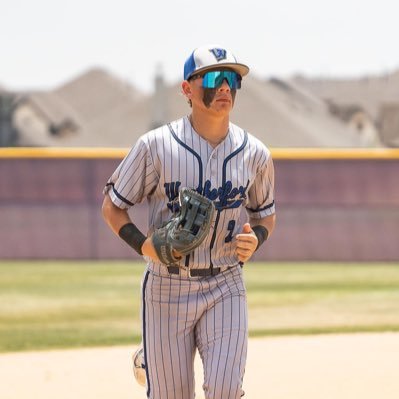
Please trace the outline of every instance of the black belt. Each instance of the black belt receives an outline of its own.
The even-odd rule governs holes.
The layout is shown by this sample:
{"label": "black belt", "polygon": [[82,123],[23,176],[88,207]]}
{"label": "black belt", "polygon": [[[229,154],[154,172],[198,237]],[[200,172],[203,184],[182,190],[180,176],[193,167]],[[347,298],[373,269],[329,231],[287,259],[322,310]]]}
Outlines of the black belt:
{"label": "black belt", "polygon": [[[217,268],[196,269],[187,269],[189,276],[193,277],[202,276],[213,276],[217,275],[221,272],[221,268],[217,266]],[[182,270],[180,267],[176,266],[168,266],[167,268],[169,273],[171,274],[175,274],[179,275],[181,270]]]}

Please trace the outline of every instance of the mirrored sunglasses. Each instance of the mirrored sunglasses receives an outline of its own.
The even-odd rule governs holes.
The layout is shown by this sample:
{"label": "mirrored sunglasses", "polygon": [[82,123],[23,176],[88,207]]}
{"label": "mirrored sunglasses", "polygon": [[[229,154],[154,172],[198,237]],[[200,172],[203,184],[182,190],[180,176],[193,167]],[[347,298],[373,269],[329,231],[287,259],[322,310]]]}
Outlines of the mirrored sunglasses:
{"label": "mirrored sunglasses", "polygon": [[241,88],[241,82],[242,78],[237,72],[231,71],[225,70],[227,71],[211,71],[207,72],[203,75],[196,75],[191,78],[195,79],[201,77],[203,78],[202,86],[205,88],[217,88],[222,85],[224,80],[227,80],[229,86],[232,90]]}

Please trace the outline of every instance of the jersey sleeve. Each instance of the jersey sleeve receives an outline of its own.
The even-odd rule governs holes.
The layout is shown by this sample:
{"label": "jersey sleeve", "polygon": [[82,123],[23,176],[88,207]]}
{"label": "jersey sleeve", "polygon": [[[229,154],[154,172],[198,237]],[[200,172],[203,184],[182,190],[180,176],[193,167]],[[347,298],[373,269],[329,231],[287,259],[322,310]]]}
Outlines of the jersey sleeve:
{"label": "jersey sleeve", "polygon": [[141,202],[154,191],[158,183],[159,178],[155,169],[148,143],[142,136],[119,165],[108,181],[103,191],[103,195],[108,194],[115,205],[122,209],[127,209],[137,203]]}
{"label": "jersey sleeve", "polygon": [[274,167],[271,155],[269,152],[260,166],[254,181],[248,192],[248,200],[246,208],[249,218],[260,219],[275,213],[274,188]]}

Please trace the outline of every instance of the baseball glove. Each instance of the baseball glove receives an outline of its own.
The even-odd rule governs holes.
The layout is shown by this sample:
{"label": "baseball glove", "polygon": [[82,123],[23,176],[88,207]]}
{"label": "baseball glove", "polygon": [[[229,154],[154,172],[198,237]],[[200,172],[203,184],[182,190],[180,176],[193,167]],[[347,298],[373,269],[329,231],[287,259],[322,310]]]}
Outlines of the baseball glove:
{"label": "baseball glove", "polygon": [[177,263],[181,258],[176,256],[173,250],[177,251],[179,255],[187,255],[200,245],[209,233],[215,210],[213,202],[192,189],[182,188],[179,193],[178,202],[179,200],[180,209],[173,218],[169,220],[166,224],[155,231],[152,236],[152,241],[157,254],[161,262],[167,265],[171,265]]}

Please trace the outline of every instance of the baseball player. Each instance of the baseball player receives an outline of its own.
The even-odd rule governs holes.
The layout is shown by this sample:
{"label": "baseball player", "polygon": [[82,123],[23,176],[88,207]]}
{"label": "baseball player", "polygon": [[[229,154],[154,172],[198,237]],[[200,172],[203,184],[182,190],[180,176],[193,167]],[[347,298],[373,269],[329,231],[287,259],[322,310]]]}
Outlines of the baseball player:
{"label": "baseball player", "polygon": [[[195,49],[185,63],[181,89],[191,108],[190,115],[143,134],[109,179],[104,190],[103,215],[110,228],[145,259],[147,264],[142,281],[142,352],[147,398],[192,399],[195,391],[193,365],[195,353],[197,349],[204,365],[204,392],[207,399],[226,399],[239,398],[244,395],[242,387],[247,351],[247,306],[242,266],[271,235],[275,224],[274,183],[274,170],[270,152],[265,145],[243,129],[230,122],[229,117],[243,77],[248,74],[249,68],[238,61],[229,50],[217,45],[207,45]],[[186,255],[182,255],[171,246],[159,245],[160,229],[171,219],[179,205],[177,201],[183,188],[189,188],[212,202],[214,210],[209,231],[199,246]],[[129,217],[128,209],[146,199],[149,206],[149,230],[143,234]],[[248,220],[245,224],[240,217],[242,209],[246,210]]]}

